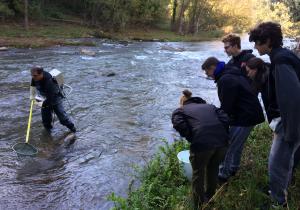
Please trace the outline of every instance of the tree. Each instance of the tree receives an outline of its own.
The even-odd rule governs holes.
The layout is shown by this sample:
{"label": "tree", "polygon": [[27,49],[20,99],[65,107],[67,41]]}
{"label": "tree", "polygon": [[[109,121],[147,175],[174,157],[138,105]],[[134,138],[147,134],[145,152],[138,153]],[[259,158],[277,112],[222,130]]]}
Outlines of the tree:
{"label": "tree", "polygon": [[24,0],[24,22],[26,31],[30,30],[29,29],[28,16],[28,0]]}
{"label": "tree", "polygon": [[176,17],[178,2],[177,0],[173,0],[172,16],[171,23],[171,30],[174,31],[176,27]]}

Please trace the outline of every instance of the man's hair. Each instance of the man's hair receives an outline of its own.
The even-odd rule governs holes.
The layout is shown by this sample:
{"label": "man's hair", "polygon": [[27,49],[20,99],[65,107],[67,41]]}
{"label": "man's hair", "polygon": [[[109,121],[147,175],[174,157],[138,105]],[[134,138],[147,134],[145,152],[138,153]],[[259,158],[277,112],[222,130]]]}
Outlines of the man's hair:
{"label": "man's hair", "polygon": [[36,67],[31,68],[31,72],[37,72],[39,74],[43,73],[44,69],[43,68],[39,66],[34,66]]}
{"label": "man's hair", "polygon": [[210,67],[214,65],[215,66],[217,66],[219,62],[220,61],[216,58],[214,57],[210,57],[206,59],[202,65],[202,69],[204,70],[209,68]]}
{"label": "man's hair", "polygon": [[229,42],[231,46],[233,46],[237,45],[238,48],[241,49],[241,40],[239,36],[235,34],[229,34],[227,35],[222,38],[222,42],[225,43],[225,42]]}
{"label": "man's hair", "polygon": [[249,41],[252,42],[260,42],[257,44],[265,44],[269,38],[270,41],[270,43],[269,47],[275,48],[279,47],[283,45],[283,37],[281,27],[281,25],[277,23],[273,22],[269,21],[271,22],[263,22],[259,24],[249,31]]}

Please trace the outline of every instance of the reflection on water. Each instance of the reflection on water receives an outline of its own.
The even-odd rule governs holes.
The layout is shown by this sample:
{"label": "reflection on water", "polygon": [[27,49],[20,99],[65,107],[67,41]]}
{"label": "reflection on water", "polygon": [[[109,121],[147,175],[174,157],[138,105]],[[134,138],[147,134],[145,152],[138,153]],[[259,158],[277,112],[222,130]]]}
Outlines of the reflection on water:
{"label": "reflection on water", "polygon": [[[186,88],[191,89],[195,96],[201,96],[211,103],[218,104],[214,82],[206,79],[204,73],[200,69],[201,62],[209,56],[213,55],[221,59],[228,60],[223,51],[222,42],[183,43],[149,43],[137,42],[126,44],[98,41],[96,47],[86,47],[96,53],[94,56],[80,55],[80,47],[58,47],[42,49],[23,49],[0,52],[0,156],[1,160],[0,173],[2,180],[0,187],[0,209],[108,209],[113,204],[106,200],[107,195],[113,191],[121,195],[125,195],[132,171],[131,164],[144,164],[154,153],[162,138],[172,141],[175,134],[171,126],[170,117],[173,110],[177,108],[181,91]],[[33,113],[30,143],[40,150],[36,158],[18,158],[12,151],[11,147],[16,143],[25,141],[25,133],[30,103],[28,99],[30,75],[28,71],[32,65],[42,65],[48,70],[55,68],[63,71],[66,82],[73,87],[73,91],[69,98],[70,107],[66,102],[67,109],[72,112],[74,120],[78,128],[77,139],[73,145],[66,147],[64,143],[66,129],[57,122],[51,136],[42,131],[40,111],[36,108]],[[161,48],[166,44],[169,48]]]}

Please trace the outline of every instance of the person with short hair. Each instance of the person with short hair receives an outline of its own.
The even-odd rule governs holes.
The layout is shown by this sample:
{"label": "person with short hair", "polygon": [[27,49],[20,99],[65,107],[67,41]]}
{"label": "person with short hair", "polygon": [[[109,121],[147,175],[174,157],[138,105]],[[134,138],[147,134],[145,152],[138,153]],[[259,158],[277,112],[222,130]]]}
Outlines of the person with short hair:
{"label": "person with short hair", "polygon": [[70,129],[70,131],[75,133],[76,129],[73,123],[65,111],[62,103],[63,95],[58,84],[57,83],[50,73],[47,72],[41,67],[36,66],[31,69],[31,74],[32,78],[31,85],[30,89],[31,89],[30,99],[35,101],[35,89],[38,91],[39,95],[46,99],[41,103],[41,112],[43,125],[46,130],[50,132],[53,127],[52,124],[53,116],[53,111],[57,116],[61,124],[65,126]]}
{"label": "person with short hair", "polygon": [[[222,110],[215,107],[214,105],[206,104],[205,100],[199,97],[192,97],[192,92],[185,90],[180,100],[180,107],[173,112],[172,117],[172,123],[174,128],[179,132],[181,136],[186,138],[191,143],[190,148],[190,160],[193,172],[192,173],[192,186],[194,205],[194,209],[198,209],[202,204],[210,199],[215,193],[217,185],[218,175],[218,168],[220,163],[223,159],[226,152],[226,148],[228,144],[228,116]],[[206,191],[204,185],[204,183],[206,183]]]}
{"label": "person with short hair", "polygon": [[286,206],[287,190],[290,181],[294,163],[294,156],[300,145],[300,111],[299,107],[300,101],[300,59],[291,51],[282,47],[283,45],[283,36],[280,24],[273,22],[263,22],[254,27],[249,34],[249,41],[255,43],[255,47],[261,56],[266,54],[270,57],[271,65],[270,72],[268,77],[269,83],[269,100],[275,104],[279,111],[281,117],[273,118],[270,124],[273,128],[275,133],[269,157],[269,181],[271,197],[281,206]]}
{"label": "person with short hair", "polygon": [[231,56],[231,58],[228,62],[227,65],[231,65],[236,66],[236,67],[241,69],[242,72],[246,77],[247,73],[245,68],[245,64],[250,58],[255,57],[252,53],[254,51],[251,49],[245,50],[241,50],[241,39],[238,35],[234,34],[228,34],[222,38],[222,42],[224,43],[224,47],[225,53],[229,56]]}
{"label": "person with short hair", "polygon": [[220,166],[219,175],[220,182],[226,182],[230,177],[235,175],[240,166],[240,162],[244,144],[254,126],[264,121],[264,117],[262,109],[258,99],[246,77],[241,73],[240,69],[232,65],[225,65],[225,62],[220,61],[214,57],[208,57],[202,65],[202,68],[208,76],[215,80],[217,84],[218,96],[220,101],[221,107],[230,117],[230,123],[229,134],[230,138],[229,142],[230,144],[223,162]]}

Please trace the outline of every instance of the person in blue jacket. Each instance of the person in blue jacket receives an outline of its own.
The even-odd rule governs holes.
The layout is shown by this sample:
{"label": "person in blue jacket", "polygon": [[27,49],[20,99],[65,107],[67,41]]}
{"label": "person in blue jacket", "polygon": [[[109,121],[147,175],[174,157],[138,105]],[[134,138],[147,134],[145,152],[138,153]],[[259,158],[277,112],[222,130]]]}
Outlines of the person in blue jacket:
{"label": "person in blue jacket", "polygon": [[294,163],[294,156],[300,145],[300,111],[299,107],[300,101],[300,59],[291,51],[282,47],[283,45],[283,37],[280,24],[272,22],[264,22],[259,24],[250,31],[249,36],[249,41],[255,43],[255,47],[258,51],[260,55],[269,55],[271,63],[270,72],[268,77],[269,83],[270,100],[276,103],[280,116],[272,120],[271,123],[275,131],[275,133],[269,157],[269,180],[271,197],[281,206],[286,206],[287,200],[287,190],[290,181]]}
{"label": "person in blue jacket", "polygon": [[208,57],[202,65],[202,68],[208,76],[215,80],[217,87],[218,95],[222,109],[227,113],[230,119],[230,123],[229,134],[230,138],[229,145],[224,161],[220,166],[219,175],[220,182],[225,182],[239,170],[241,157],[244,145],[254,126],[265,121],[262,108],[256,95],[252,89],[248,78],[242,73],[241,69],[232,65],[228,65],[214,57]]}

